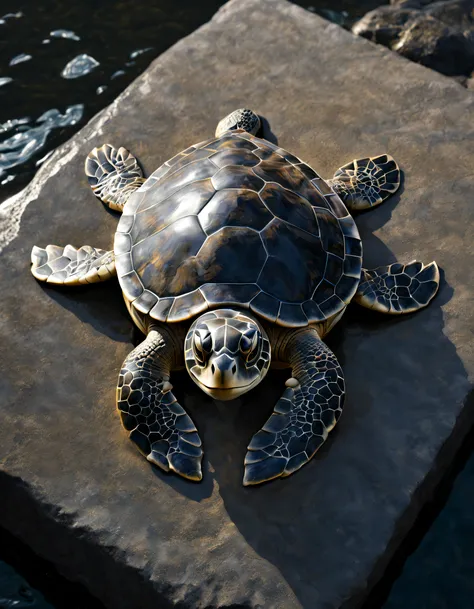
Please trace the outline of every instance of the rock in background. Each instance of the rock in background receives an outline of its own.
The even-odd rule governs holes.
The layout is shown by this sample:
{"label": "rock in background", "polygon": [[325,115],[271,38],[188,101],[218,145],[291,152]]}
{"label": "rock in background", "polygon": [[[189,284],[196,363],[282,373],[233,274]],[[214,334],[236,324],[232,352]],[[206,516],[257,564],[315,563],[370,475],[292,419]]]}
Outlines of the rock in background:
{"label": "rock in background", "polygon": [[356,34],[388,47],[407,58],[448,76],[456,77],[460,83],[466,85],[474,70],[474,0],[450,0],[433,2],[432,0],[392,0],[390,5],[380,7],[368,13],[353,26],[352,31]]}

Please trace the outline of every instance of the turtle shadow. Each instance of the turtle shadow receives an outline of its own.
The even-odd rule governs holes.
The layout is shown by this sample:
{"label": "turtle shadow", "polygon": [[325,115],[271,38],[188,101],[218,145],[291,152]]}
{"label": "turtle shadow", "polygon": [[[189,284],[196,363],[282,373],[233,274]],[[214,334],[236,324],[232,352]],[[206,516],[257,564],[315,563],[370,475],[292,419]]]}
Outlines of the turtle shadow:
{"label": "turtle shadow", "polygon": [[[355,305],[349,307],[344,318],[328,337],[328,344],[335,352],[344,370],[346,383],[346,402],[342,419],[312,461],[290,477],[248,488],[242,486],[242,462],[248,440],[266,419],[284,386],[285,373],[274,371],[240,406],[239,416],[233,419],[230,430],[217,440],[226,447],[209,446],[209,459],[220,458],[215,465],[214,477],[229,517],[252,549],[262,558],[275,566],[305,609],[313,609],[316,593],[323,600],[340,593],[346,595],[359,583],[356,565],[363,564],[363,578],[370,574],[369,585],[381,579],[390,558],[409,531],[420,507],[434,488],[437,473],[450,464],[434,459],[448,434],[447,419],[454,422],[469,382],[467,373],[453,343],[445,336],[442,306],[451,299],[453,290],[443,277],[439,294],[429,307],[417,313],[396,318],[374,314]],[[446,443],[453,454],[465,431],[458,423]]]}
{"label": "turtle shadow", "polygon": [[[272,370],[258,387],[238,401],[224,424],[209,418],[204,422],[206,451],[205,458],[212,464],[210,468],[230,519],[256,553],[275,566],[292,589],[302,606],[311,609],[314,605],[314,587],[320,587],[323,594],[326,586],[339,586],[337,574],[351,569],[360,560],[359,549],[369,545],[378,513],[384,510],[387,496],[393,500],[392,534],[374,539],[390,554],[409,530],[410,518],[414,519],[419,506],[417,498],[431,482],[421,480],[420,489],[400,508],[400,502],[420,480],[413,481],[413,472],[417,470],[424,444],[430,441],[430,433],[423,428],[432,414],[429,406],[434,400],[438,406],[437,423],[442,429],[444,415],[441,404],[454,402],[450,390],[452,379],[460,379],[462,385],[467,384],[467,373],[450,340],[445,336],[442,306],[451,300],[454,291],[440,269],[440,290],[430,306],[414,314],[394,317],[375,313],[351,303],[341,321],[327,337],[327,343],[335,353],[344,369],[348,397],[342,419],[310,463],[289,478],[272,481],[256,488],[242,487],[243,461],[249,439],[263,425],[280,395],[290,371]],[[396,261],[394,254],[373,232],[389,221],[403,191],[403,184],[398,193],[377,210],[359,214],[356,220],[362,235],[368,268]],[[382,551],[372,565],[372,571],[380,578],[388,556]],[[457,444],[462,432],[457,426],[448,441]],[[322,558],[325,564],[320,577],[318,563]],[[396,456],[401,446],[403,455]],[[371,356],[364,362],[364,353]]]}
{"label": "turtle shadow", "polygon": [[391,221],[395,210],[405,193],[405,174],[401,169],[400,173],[401,179],[400,186],[396,193],[390,197],[374,209],[369,209],[355,213],[353,216],[359,231],[363,246],[365,268],[374,268],[386,264],[390,264],[397,261],[396,257],[390,249],[379,239],[373,234],[378,230]]}
{"label": "turtle shadow", "polygon": [[165,472],[156,466],[150,463],[149,465],[152,472],[160,481],[166,484],[172,489],[191,501],[200,502],[210,497],[213,492],[213,477],[209,469],[209,465],[208,461],[204,460],[202,466],[203,479],[199,483],[184,479],[173,472]]}
{"label": "turtle shadow", "polygon": [[118,342],[130,342],[134,326],[124,302],[123,295],[118,282],[111,281],[97,284],[78,286],[67,286],[39,283],[38,284],[45,294],[63,308],[71,312],[84,323],[90,325],[94,330],[103,334],[112,340]]}
{"label": "turtle shadow", "polygon": [[278,138],[272,130],[269,121],[264,117],[260,115],[261,123],[261,127],[257,135],[257,136],[266,140],[278,146]]}

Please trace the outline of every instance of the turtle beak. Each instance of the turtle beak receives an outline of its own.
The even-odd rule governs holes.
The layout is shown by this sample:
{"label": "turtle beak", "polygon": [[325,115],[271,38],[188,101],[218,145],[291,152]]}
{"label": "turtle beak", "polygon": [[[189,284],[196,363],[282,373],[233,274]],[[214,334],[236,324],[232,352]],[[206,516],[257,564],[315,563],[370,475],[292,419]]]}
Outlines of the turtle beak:
{"label": "turtle beak", "polygon": [[213,359],[211,366],[211,371],[214,387],[223,389],[234,386],[234,377],[237,371],[237,367],[234,359],[225,353],[224,353]]}

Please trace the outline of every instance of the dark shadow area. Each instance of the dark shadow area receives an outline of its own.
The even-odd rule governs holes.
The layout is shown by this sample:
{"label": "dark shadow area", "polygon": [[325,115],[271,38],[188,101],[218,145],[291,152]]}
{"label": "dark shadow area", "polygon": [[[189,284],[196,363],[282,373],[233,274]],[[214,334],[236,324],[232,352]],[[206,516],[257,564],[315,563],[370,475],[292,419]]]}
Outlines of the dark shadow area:
{"label": "dark shadow area", "polygon": [[[440,292],[427,309],[410,315],[395,317],[378,314],[351,304],[343,319],[328,336],[327,343],[334,351],[345,371],[347,397],[343,418],[311,463],[288,479],[274,481],[259,488],[245,488],[241,486],[242,462],[248,440],[265,420],[283,387],[284,374],[276,372],[251,393],[219,428],[219,445],[208,445],[206,455],[214,464],[216,481],[230,517],[247,541],[261,557],[275,565],[289,584],[305,609],[313,609],[311,588],[316,564],[309,557],[323,561],[330,581],[337,569],[353,569],[351,555],[343,541],[336,540],[338,534],[357,539],[356,543],[370,546],[371,525],[363,511],[376,516],[371,500],[384,501],[383,493],[392,494],[397,483],[385,462],[392,458],[382,439],[393,425],[407,451],[416,459],[415,445],[423,440],[414,436],[412,427],[423,426],[422,418],[438,417],[441,425],[442,411],[454,399],[449,392],[451,379],[467,379],[467,374],[454,346],[444,334],[442,306],[451,299],[453,291],[442,274]],[[446,475],[466,431],[465,425],[458,424],[437,457],[433,467],[405,507],[394,511],[392,537],[376,539],[383,551],[370,576],[369,588],[381,581],[393,581],[393,569],[408,555],[408,546],[402,544],[421,508],[432,494],[441,475]],[[395,262],[395,255],[372,232],[389,220],[401,195],[398,195],[371,213],[360,214],[357,219],[363,239],[367,267]],[[361,486],[356,502],[344,485],[353,460],[361,459],[361,453],[365,453],[367,471],[359,471]],[[377,371],[368,369],[360,358],[358,344],[378,351]],[[370,423],[370,417],[379,418],[381,427],[372,429],[381,436],[379,440],[362,433],[358,439],[351,430]],[[384,385],[383,376],[390,378],[393,394],[382,394],[374,401],[374,388]],[[354,591],[344,608],[359,606],[368,591]],[[419,402],[437,400],[438,412],[420,411]],[[408,464],[401,467],[401,484],[412,478]],[[378,476],[375,491],[364,479]],[[401,488],[393,503],[399,505],[406,490]],[[466,410],[461,418],[472,419],[472,414]],[[406,423],[400,426],[396,418],[405,417]],[[208,428],[217,424],[209,420],[206,424]],[[413,367],[405,364],[414,361]]]}
{"label": "dark shadow area", "polygon": [[278,146],[278,139],[276,135],[272,131],[270,125],[268,121],[264,116],[260,116],[261,122],[261,128],[257,136],[266,140]]}
{"label": "dark shadow area", "polygon": [[471,602],[474,582],[472,575],[473,560],[472,555],[473,524],[472,520],[474,465],[474,427],[471,423],[474,417],[474,392],[471,391],[466,400],[464,414],[457,424],[471,426],[454,458],[442,476],[432,495],[421,509],[411,530],[397,549],[381,581],[376,584],[364,605],[364,609],[377,609],[382,606],[386,609],[406,608],[447,609],[468,607]]}
{"label": "dark shadow area", "polygon": [[270,370],[266,377],[252,392],[230,402],[220,402],[213,400],[198,388],[185,370],[172,373],[173,391],[179,403],[183,405],[194,421],[203,442],[204,454],[202,466],[203,478],[202,483],[193,483],[171,473],[162,472],[158,467],[151,465],[154,474],[176,491],[193,501],[200,501],[212,495],[214,480],[221,482],[222,475],[231,483],[236,482],[241,485],[243,474],[243,463],[247,445],[254,433],[260,429],[272,411],[273,405],[283,393],[285,380],[290,376],[289,370]]}
{"label": "dark shadow area", "polygon": [[[58,572],[52,563],[40,557],[29,547],[19,539],[4,529],[0,527],[0,570],[3,570],[1,561],[6,562],[21,574],[27,585],[18,577],[16,590],[11,593],[11,587],[2,589],[0,575],[0,607],[7,609],[15,607],[22,609],[30,606],[41,609],[49,603],[57,609],[104,609],[103,604],[97,599],[93,597],[83,585],[65,580]],[[36,595],[35,591],[30,589],[29,586],[41,591],[45,601]],[[10,575],[9,579],[10,583],[12,579]]]}
{"label": "dark shadow area", "polygon": [[133,324],[124,302],[123,295],[117,280],[111,280],[106,282],[79,286],[60,286],[38,282],[47,295],[61,306],[71,312],[83,322],[90,325],[95,331],[103,333],[109,338],[118,342],[131,342]]}
{"label": "dark shadow area", "polygon": [[[315,565],[308,557],[314,555],[322,558],[329,573],[348,564],[344,557],[344,542],[332,551],[334,529],[344,531],[348,538],[353,537],[358,518],[352,512],[357,509],[353,498],[344,488],[344,481],[352,459],[358,451],[367,452],[368,461],[374,460],[373,471],[377,471],[376,461],[385,459],[383,448],[379,446],[370,457],[370,450],[365,448],[368,438],[361,435],[359,445],[356,437],[345,454],[344,445],[351,428],[378,408],[379,404],[365,399],[364,374],[358,380],[356,352],[347,344],[345,332],[356,333],[360,340],[370,341],[373,334],[383,331],[387,324],[398,327],[402,334],[417,334],[415,342],[422,345],[426,370],[430,371],[423,381],[416,373],[404,379],[406,390],[397,395],[397,401],[406,403],[402,416],[407,416],[407,429],[411,426],[408,410],[413,400],[411,387],[423,382],[431,384],[430,393],[443,393],[448,379],[467,375],[451,342],[444,336],[442,315],[439,305],[450,297],[450,288],[445,284],[443,294],[432,305],[430,331],[418,328],[412,319],[387,319],[352,306],[341,324],[328,338],[328,343],[346,369],[347,397],[344,414],[341,421],[312,461],[289,479],[277,480],[257,489],[241,487],[242,460],[249,437],[265,420],[283,385],[283,379],[276,374],[269,384],[271,391],[265,391],[264,382],[241,408],[248,409],[220,426],[219,445],[208,445],[207,456],[215,465],[215,477],[230,517],[247,541],[261,557],[275,565],[289,584],[305,609],[312,609],[310,588]],[[450,447],[439,454],[436,464],[404,510],[394,518],[392,540],[386,539],[387,545],[371,576],[371,586],[380,580],[392,583],[409,552],[410,544],[399,546],[409,531],[421,507],[436,487],[439,477],[449,466],[465,431],[464,425],[458,425],[448,443]],[[358,508],[373,513],[375,506],[370,505],[373,489],[361,488]],[[358,542],[370,545],[368,528],[364,528],[356,537]],[[395,366],[385,373],[400,379],[406,371]],[[379,486],[390,488],[390,471],[385,471],[386,478],[379,481]],[[357,593],[344,607],[356,607]],[[409,341],[404,349],[407,357],[413,357]],[[369,470],[359,472],[361,478],[373,476]],[[390,428],[395,412],[387,418],[386,425]],[[366,378],[365,382],[377,384],[377,378]],[[387,344],[387,349],[399,349],[397,345]],[[334,450],[337,455],[328,462]],[[208,421],[208,428],[216,423]],[[366,593],[361,592],[360,602]]]}

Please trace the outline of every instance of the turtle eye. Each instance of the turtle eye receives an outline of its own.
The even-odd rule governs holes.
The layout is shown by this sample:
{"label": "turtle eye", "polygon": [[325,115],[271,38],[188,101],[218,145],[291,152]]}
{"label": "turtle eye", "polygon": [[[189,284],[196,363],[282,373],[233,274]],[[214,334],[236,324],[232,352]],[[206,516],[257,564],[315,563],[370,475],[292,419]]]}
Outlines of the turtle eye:
{"label": "turtle eye", "polygon": [[206,360],[212,349],[212,340],[209,331],[205,330],[196,330],[194,334],[193,347],[193,351],[196,359],[200,364],[204,364]]}
{"label": "turtle eye", "polygon": [[256,329],[251,331],[241,336],[240,345],[240,350],[247,362],[252,361],[258,353],[259,341],[259,333]]}

